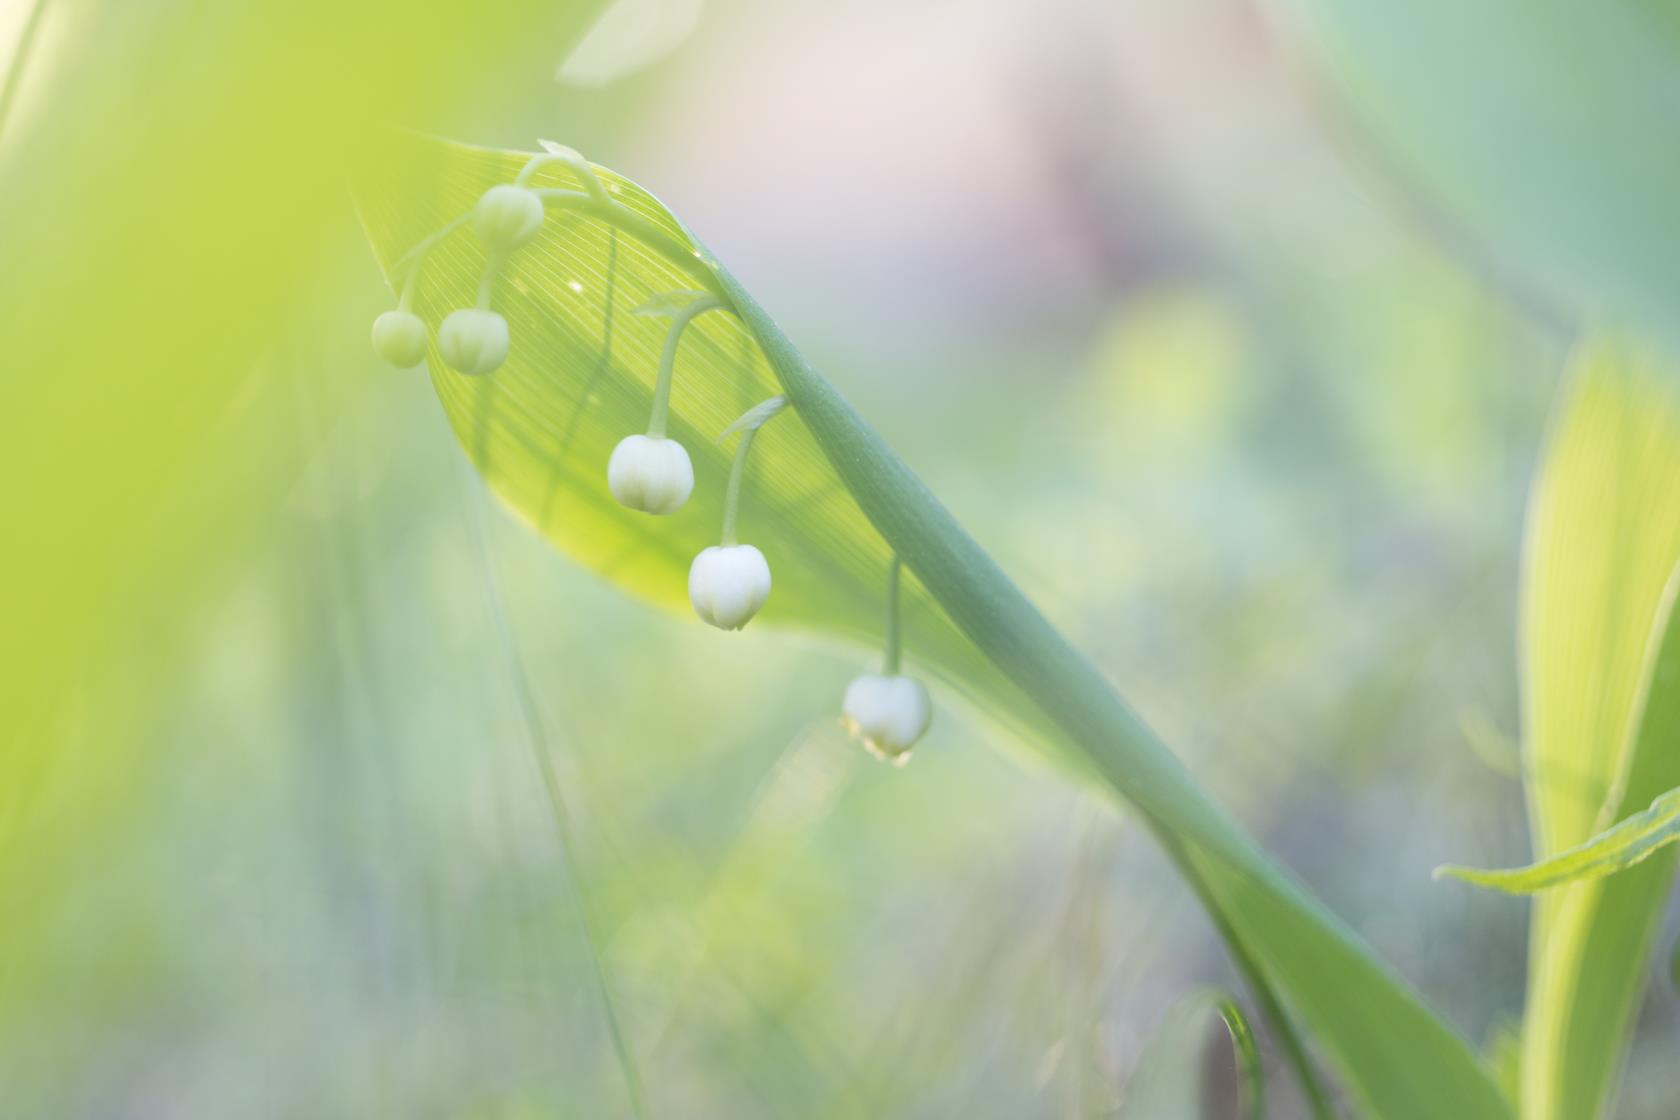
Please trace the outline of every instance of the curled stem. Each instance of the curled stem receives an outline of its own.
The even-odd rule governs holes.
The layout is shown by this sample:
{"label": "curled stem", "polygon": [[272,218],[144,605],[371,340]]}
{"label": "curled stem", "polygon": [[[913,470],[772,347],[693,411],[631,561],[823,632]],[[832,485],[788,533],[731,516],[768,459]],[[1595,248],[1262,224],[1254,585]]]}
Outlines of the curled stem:
{"label": "curled stem", "polygon": [[720,440],[737,431],[742,433],[733,459],[727,487],[721,538],[721,544],[727,547],[738,544],[736,532],[741,484],[750,447],[759,429],[787,406],[787,399],[781,395],[768,399],[751,409],[722,433]]}
{"label": "curled stem", "polygon": [[473,212],[467,211],[457,216],[424,238],[395,261],[391,269],[391,276],[402,276],[399,298],[399,308],[405,311],[412,310],[412,303],[426,255],[450,234],[470,220]]}
{"label": "curled stem", "polygon": [[557,164],[567,167],[581,180],[589,197],[598,202],[611,205],[612,201],[609,194],[589,163],[582,155],[573,149],[548,141],[541,141],[545,151],[530,158],[521,170],[515,180],[515,186],[527,187],[537,172],[545,166]]}
{"label": "curled stem", "polygon": [[900,603],[901,561],[896,552],[889,563],[886,601],[885,648],[883,663],[883,674],[890,676],[898,675],[901,663],[901,636]]}
{"label": "curled stem", "polygon": [[487,310],[492,306],[494,286],[499,276],[505,255],[492,252],[487,258],[480,282],[475,307]]}
{"label": "curled stem", "polygon": [[675,362],[683,331],[692,320],[705,312],[724,306],[712,295],[702,295],[675,313],[667,333],[654,392],[653,402],[647,434],[654,438],[664,438],[666,433],[670,393]]}

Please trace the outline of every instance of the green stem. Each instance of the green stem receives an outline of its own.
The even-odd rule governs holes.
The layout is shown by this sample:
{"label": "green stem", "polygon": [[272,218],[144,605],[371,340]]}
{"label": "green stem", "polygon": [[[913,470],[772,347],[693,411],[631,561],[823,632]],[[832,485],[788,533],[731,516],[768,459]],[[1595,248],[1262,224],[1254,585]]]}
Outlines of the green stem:
{"label": "green stem", "polygon": [[487,257],[481,277],[475,306],[479,309],[488,310],[492,308],[494,286],[505,258],[502,254],[492,253]]}
{"label": "green stem", "polygon": [[534,176],[542,167],[554,164],[564,165],[576,174],[583,183],[588,196],[598,203],[613,205],[610,196],[587,160],[578,153],[568,150],[561,152],[551,151],[532,156],[523,167],[516,178],[514,185],[526,188]]}
{"label": "green stem", "polygon": [[1307,1100],[1313,1120],[1334,1120],[1335,1114],[1327,1092],[1298,1031],[1257,962],[1224,914],[1196,868],[1175,838],[1157,831],[1156,837],[1198,898],[1267,1019],[1282,1044],[1286,1057]]}
{"label": "green stem", "polygon": [[[756,337],[787,396],[866,516],[974,647],[1036,704],[1047,731],[1080,753],[1091,769],[1137,809],[1158,836],[1175,838],[1182,863],[1259,987],[1288,993],[1375,1116],[1399,1119],[1420,1116],[1508,1117],[1509,1107],[1466,1044],[1430,1012],[1351,930],[1267,857],[1209,797],[1153,732],[1084,658],[1056,631],[925,486],[812,366],[743,287],[721,268],[717,277],[735,310]],[[1359,991],[1358,1029],[1348,1029],[1350,997]]]}
{"label": "green stem", "polygon": [[902,562],[896,554],[892,557],[889,567],[886,598],[885,651],[883,662],[883,674],[895,677],[900,672],[901,658],[900,585]]}
{"label": "green stem", "polygon": [[737,525],[740,489],[746,460],[757,429],[749,429],[742,433],[733,459],[726,494],[721,537],[721,545],[729,547],[737,544]]}
{"label": "green stem", "polygon": [[403,310],[411,310],[412,299],[426,255],[450,234],[470,220],[472,213],[468,211],[456,217],[423,239],[397,259],[391,267],[390,276],[403,276],[399,307]]}
{"label": "green stem", "polygon": [[761,403],[747,412],[724,432],[724,436],[736,431],[741,433],[732,464],[726,492],[721,541],[722,546],[731,547],[738,543],[736,532],[740,493],[745,466],[751,445],[759,429],[787,406],[786,398],[778,396]]}
{"label": "green stem", "polygon": [[650,437],[663,439],[666,434],[668,415],[668,404],[675,362],[683,333],[690,322],[703,313],[724,306],[718,299],[710,295],[702,295],[674,314],[665,341],[653,397],[652,409],[647,433]]}

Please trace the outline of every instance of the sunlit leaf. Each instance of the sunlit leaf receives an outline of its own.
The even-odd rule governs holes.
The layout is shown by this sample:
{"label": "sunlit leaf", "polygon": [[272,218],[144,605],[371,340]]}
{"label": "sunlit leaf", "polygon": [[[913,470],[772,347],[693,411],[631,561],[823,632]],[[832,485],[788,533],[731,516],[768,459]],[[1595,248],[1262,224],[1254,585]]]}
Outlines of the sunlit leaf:
{"label": "sunlit leaf", "polygon": [[[1527,783],[1536,859],[1543,862],[1585,843],[1605,828],[1644,809],[1666,790],[1680,785],[1680,697],[1671,576],[1680,553],[1680,404],[1655,358],[1628,346],[1602,341],[1583,350],[1560,407],[1531,500],[1522,601],[1522,651]],[[1646,953],[1675,865],[1671,847],[1614,876],[1550,891],[1535,901],[1521,1096],[1524,1116],[1573,1120],[1599,1114],[1610,1092],[1644,974]]]}
{"label": "sunlit leaf", "polygon": [[1529,894],[1572,883],[1591,881],[1637,865],[1680,838],[1680,789],[1663,794],[1645,811],[1625,819],[1581,845],[1534,864],[1514,869],[1481,869],[1449,864],[1436,869],[1437,877],[1449,877],[1512,894]]}
{"label": "sunlit leaf", "polygon": [[[1090,665],[1067,644],[898,458],[803,357],[762,308],[652,196],[620,176],[596,171],[620,209],[551,213],[540,238],[511,257],[492,298],[512,328],[511,356],[495,374],[474,378],[452,372],[432,352],[432,383],[461,445],[508,508],[571,557],[639,598],[688,614],[684,580],[692,556],[718,541],[729,452],[716,438],[748,409],[781,394],[792,407],[766,424],[752,452],[740,518],[740,539],[763,549],[775,586],[752,628],[779,624],[876,645],[881,637],[884,580],[894,551],[905,562],[906,654],[911,671],[938,674],[1069,769],[1125,798],[1149,822],[1210,912],[1248,978],[1268,1002],[1274,988],[1335,1061],[1373,1116],[1504,1116],[1504,1100],[1466,1047],[1340,923],[1252,844]],[[465,213],[487,187],[515,178],[527,156],[416,139],[372,161],[356,191],[365,226],[387,275],[413,246]],[[647,425],[667,319],[630,313],[667,293],[704,288],[728,307],[694,319],[678,350],[669,429],[695,460],[695,495],[676,515],[654,518],[621,509],[606,490],[605,465],[615,443]],[[431,324],[475,300],[486,256],[464,226],[439,242],[419,280],[415,309]],[[565,168],[549,167],[534,182],[545,189],[579,191],[584,185]],[[1289,1037],[1290,1019],[1277,1015],[1277,1027]]]}

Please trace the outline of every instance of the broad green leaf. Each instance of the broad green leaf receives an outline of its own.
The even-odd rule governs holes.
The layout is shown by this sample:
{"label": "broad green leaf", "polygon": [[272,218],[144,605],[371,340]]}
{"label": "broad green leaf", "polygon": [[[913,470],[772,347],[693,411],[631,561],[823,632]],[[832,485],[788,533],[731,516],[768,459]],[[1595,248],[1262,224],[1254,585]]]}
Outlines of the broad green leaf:
{"label": "broad green leaf", "polygon": [[[739,415],[773,395],[785,395],[791,407],[761,429],[743,493],[739,539],[760,546],[773,569],[774,589],[754,626],[788,625],[877,645],[888,561],[895,552],[905,562],[906,656],[913,670],[939,675],[1065,766],[1123,798],[1140,812],[1186,875],[1266,1007],[1281,1002],[1312,1031],[1373,1116],[1505,1116],[1503,1099],[1463,1042],[1418,1002],[1348,929],[1255,848],[1094,669],[1065,642],[899,459],[803,357],[758,304],[652,196],[620,176],[598,171],[615,206],[550,214],[539,239],[510,258],[493,300],[512,326],[512,355],[496,373],[475,379],[451,372],[432,353],[432,383],[461,445],[504,503],[563,552],[639,597],[686,613],[685,576],[692,556],[718,539],[730,447],[714,442]],[[485,188],[514,178],[527,156],[414,139],[372,161],[356,189],[364,224],[388,276],[410,248],[467,211]],[[669,429],[695,459],[695,495],[676,515],[655,519],[618,508],[605,487],[605,463],[619,438],[645,429],[665,330],[661,318],[630,314],[663,293],[703,287],[729,306],[694,319],[678,353]],[[419,281],[415,309],[431,324],[475,300],[485,255],[464,226],[440,241]],[[543,188],[577,191],[582,184],[565,169],[546,169],[535,180]],[[1273,1016],[1296,1055],[1289,1016]]]}
{"label": "broad green leaf", "polygon": [[1324,90],[1383,151],[1381,170],[1421,197],[1411,200],[1456,243],[1479,243],[1508,281],[1575,316],[1637,319],[1680,339],[1680,224],[1674,220],[1675,199],[1680,197],[1680,157],[1670,140],[1680,107],[1680,9],[1665,0],[1473,0],[1275,0],[1324,81]]}
{"label": "broad green leaf", "polygon": [[1530,894],[1560,886],[1599,879],[1637,865],[1680,838],[1680,790],[1672,790],[1658,797],[1647,810],[1625,819],[1581,845],[1534,864],[1514,869],[1481,869],[1449,864],[1436,869],[1436,877],[1449,877],[1512,894]]}
{"label": "broad green leaf", "polygon": [[[1608,826],[1642,809],[1680,781],[1680,694],[1671,578],[1680,548],[1680,400],[1653,357],[1627,346],[1601,341],[1584,348],[1562,399],[1531,499],[1521,611],[1527,788],[1536,859],[1542,862],[1583,844]],[[1533,906],[1521,1100],[1524,1117],[1576,1120],[1601,1114],[1610,1093],[1640,988],[1652,932],[1672,876],[1674,849],[1666,849],[1620,875],[1548,891]]]}
{"label": "broad green leaf", "polygon": [[1120,1116],[1140,1120],[1199,1120],[1208,1114],[1205,1096],[1204,1048],[1209,1040],[1209,1028],[1215,1020],[1222,1024],[1230,1040],[1238,1078],[1239,1103],[1236,1115],[1248,1120],[1262,1120],[1266,1115],[1263,1066],[1251,1026],[1237,1002],[1225,993],[1215,989],[1202,989],[1188,995],[1173,1007],[1139,1056],[1121,1102]]}

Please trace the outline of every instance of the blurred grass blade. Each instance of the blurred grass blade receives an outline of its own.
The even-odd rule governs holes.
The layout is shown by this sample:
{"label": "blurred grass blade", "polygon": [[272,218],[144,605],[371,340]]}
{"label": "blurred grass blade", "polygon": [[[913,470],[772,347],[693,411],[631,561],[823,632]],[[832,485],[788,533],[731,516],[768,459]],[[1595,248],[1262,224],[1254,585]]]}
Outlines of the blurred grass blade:
{"label": "blurred grass blade", "polygon": [[[130,1107],[90,1103],[125,1025],[156,1015],[179,978],[180,947],[153,938],[166,896],[160,862],[178,807],[165,789],[196,741],[173,728],[154,734],[162,710],[176,711],[206,619],[221,609],[238,560],[255,543],[288,532],[285,495],[308,455],[293,439],[297,384],[325,385],[333,406],[362,391],[370,361],[331,344],[349,275],[339,264],[359,247],[344,190],[350,164],[392,121],[429,124],[499,100],[484,76],[517,70],[523,58],[564,49],[600,10],[600,0],[499,0],[462,4],[350,5],[319,0],[255,0],[213,5],[175,0],[10,3],[6,28],[19,33],[0,98],[0,307],[0,460],[7,538],[0,601],[8,641],[0,649],[0,1112],[20,1117]],[[102,937],[120,952],[91,951],[82,935]]]}
{"label": "blurred grass blade", "polygon": [[[1583,347],[1563,396],[1531,499],[1522,594],[1521,645],[1528,800],[1537,862],[1581,846],[1612,823],[1637,813],[1680,783],[1680,753],[1672,749],[1680,726],[1680,637],[1676,635],[1673,575],[1680,552],[1680,404],[1674,382],[1655,356],[1623,342],[1600,340]],[[1579,1120],[1604,1113],[1622,1056],[1655,925],[1672,879],[1674,848],[1666,848],[1620,874],[1547,892],[1534,902],[1522,1073],[1522,1113],[1536,1120]]]}
{"label": "blurred grass blade", "polygon": [[630,1112],[639,1120],[648,1116],[642,1077],[603,955],[599,921],[586,874],[579,858],[576,834],[530,678],[514,636],[481,508],[484,501],[477,481],[463,464],[459,469],[464,476],[463,498],[472,532],[474,550],[484,581],[485,596],[503,664],[517,700],[522,734],[542,781],[556,835],[564,886],[579,913],[585,952],[600,1000],[603,1019],[622,1074]]}
{"label": "blurred grass blade", "polygon": [[[1469,1051],[1353,934],[1256,849],[1092,667],[1059,635],[878,436],[810,365],[759,305],[651,195],[619,176],[599,170],[607,189],[656,240],[691,250],[671,254],[580,211],[552,215],[536,242],[511,258],[495,296],[514,339],[508,363],[488,378],[462,377],[431,356],[432,384],[463,447],[503,502],[561,550],[639,597],[687,613],[685,577],[691,557],[717,540],[728,461],[713,439],[744,411],[773,395],[786,394],[792,415],[764,428],[743,492],[741,539],[762,548],[776,576],[762,619],[876,644],[883,573],[894,552],[904,561],[903,617],[913,656],[1072,770],[1130,801],[1167,845],[1257,985],[1277,990],[1335,1060],[1373,1116],[1408,1120],[1417,1116],[1494,1117],[1507,1114],[1503,1098]],[[468,209],[488,186],[513,179],[525,155],[405,138],[401,155],[372,158],[356,190],[365,226],[386,273],[409,248]],[[628,313],[661,293],[693,287],[709,279],[738,314],[708,314],[689,325],[678,354],[669,429],[694,458],[695,496],[673,517],[649,518],[621,510],[606,491],[605,464],[616,441],[646,427],[664,323]],[[420,280],[415,308],[431,324],[474,300],[485,255],[465,230],[439,243]],[[556,167],[538,175],[540,186],[578,190],[571,172]]]}
{"label": "blurred grass blade", "polygon": [[1239,1114],[1250,1120],[1266,1120],[1264,1072],[1254,1033],[1239,1005],[1229,995],[1220,995],[1216,1010],[1230,1037],[1237,1068],[1242,1106]]}
{"label": "blurred grass blade", "polygon": [[1626,819],[1585,843],[1544,861],[1513,869],[1483,869],[1447,864],[1436,870],[1436,877],[1453,877],[1477,885],[1513,894],[1529,894],[1559,886],[1598,879],[1636,865],[1680,838],[1680,789],[1661,795],[1647,810]]}
{"label": "blurred grass blade", "polygon": [[1223,1024],[1230,1038],[1237,1077],[1238,1109],[1234,1114],[1247,1120],[1263,1120],[1266,1115],[1263,1067],[1252,1029],[1237,1002],[1226,993],[1212,988],[1198,990],[1176,1004],[1138,1057],[1119,1115],[1138,1120],[1198,1120],[1207,1115],[1205,1059],[1209,1024],[1216,1019]]}

